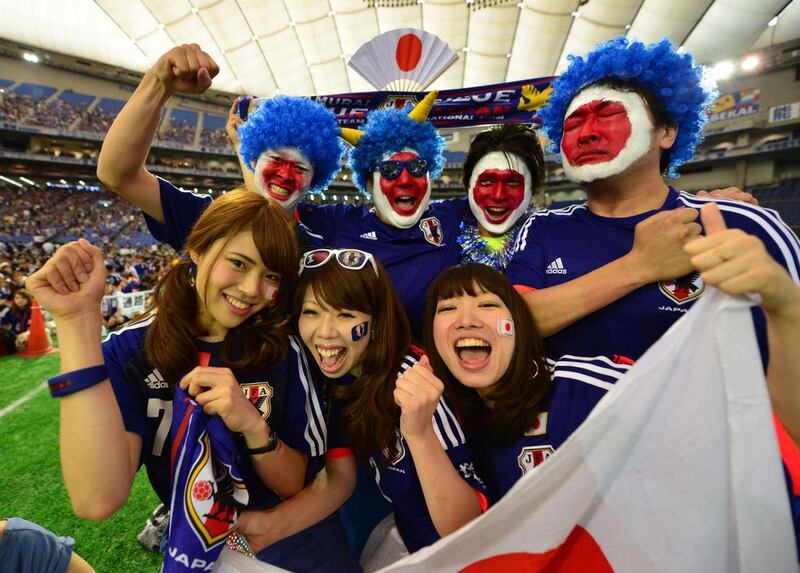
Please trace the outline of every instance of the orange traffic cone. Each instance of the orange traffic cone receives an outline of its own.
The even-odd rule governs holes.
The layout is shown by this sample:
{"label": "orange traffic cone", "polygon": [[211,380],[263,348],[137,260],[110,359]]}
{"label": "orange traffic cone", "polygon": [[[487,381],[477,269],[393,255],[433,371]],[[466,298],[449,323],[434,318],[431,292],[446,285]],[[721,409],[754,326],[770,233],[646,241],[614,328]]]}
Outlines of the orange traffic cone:
{"label": "orange traffic cone", "polygon": [[34,299],[32,303],[28,343],[25,350],[17,355],[26,358],[31,358],[53,353],[59,351],[52,347],[49,337],[47,333],[41,308],[39,303]]}

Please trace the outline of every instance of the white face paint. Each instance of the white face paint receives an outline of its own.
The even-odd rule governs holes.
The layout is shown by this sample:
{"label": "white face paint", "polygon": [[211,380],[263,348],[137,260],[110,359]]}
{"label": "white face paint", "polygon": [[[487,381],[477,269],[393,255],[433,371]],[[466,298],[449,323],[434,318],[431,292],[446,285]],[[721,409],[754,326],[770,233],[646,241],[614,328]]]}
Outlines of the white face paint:
{"label": "white face paint", "polygon": [[532,193],[531,184],[532,178],[528,167],[518,155],[505,153],[500,151],[493,151],[483,156],[475,165],[469,183],[469,203],[472,212],[481,227],[493,235],[504,235],[519,219],[526,211],[530,205]]}
{"label": "white face paint", "polygon": [[314,169],[307,157],[298,148],[288,147],[284,147],[273,150],[269,149],[261,153],[255,165],[254,179],[256,190],[259,194],[277,201],[283,208],[290,211],[309,189],[314,175]]}
{"label": "white face paint", "polygon": [[[385,180],[377,169],[372,174],[372,196],[380,219],[393,227],[404,229],[410,228],[417,224],[429,205],[432,186],[429,173],[421,177],[411,177],[405,168],[396,180]],[[412,214],[400,214],[392,204],[392,198],[403,195],[414,197],[416,202],[416,208]],[[420,156],[415,150],[406,148],[399,152],[390,152],[383,155],[382,160],[388,160],[394,158],[409,159],[410,154]]]}
{"label": "white face paint", "polygon": [[[607,161],[576,165],[571,164],[567,157],[570,153],[569,148],[565,154],[566,139],[570,136],[565,132],[562,137],[561,154],[563,168],[568,179],[577,183],[587,183],[608,178],[622,173],[649,150],[653,138],[654,130],[653,123],[649,116],[643,99],[638,94],[600,86],[593,86],[582,91],[571,102],[565,114],[565,122],[575,110],[591,102],[598,101],[618,102],[625,108],[630,126],[630,134],[621,149]],[[596,134],[602,152],[623,142],[610,141],[600,128]]]}

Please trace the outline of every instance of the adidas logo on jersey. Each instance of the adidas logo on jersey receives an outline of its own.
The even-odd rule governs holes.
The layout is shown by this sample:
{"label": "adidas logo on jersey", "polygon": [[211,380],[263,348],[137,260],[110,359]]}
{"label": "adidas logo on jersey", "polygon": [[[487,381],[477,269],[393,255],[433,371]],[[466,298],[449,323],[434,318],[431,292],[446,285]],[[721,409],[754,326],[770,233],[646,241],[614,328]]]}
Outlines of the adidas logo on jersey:
{"label": "adidas logo on jersey", "polygon": [[149,388],[154,390],[161,389],[168,389],[168,383],[164,379],[158,369],[154,369],[145,379],[145,382]]}
{"label": "adidas logo on jersey", "polygon": [[551,262],[546,269],[546,274],[567,274],[567,271],[564,266],[560,257]]}
{"label": "adidas logo on jersey", "polygon": [[371,240],[377,240],[377,236],[375,231],[369,231],[371,232],[361,233],[360,238]]}

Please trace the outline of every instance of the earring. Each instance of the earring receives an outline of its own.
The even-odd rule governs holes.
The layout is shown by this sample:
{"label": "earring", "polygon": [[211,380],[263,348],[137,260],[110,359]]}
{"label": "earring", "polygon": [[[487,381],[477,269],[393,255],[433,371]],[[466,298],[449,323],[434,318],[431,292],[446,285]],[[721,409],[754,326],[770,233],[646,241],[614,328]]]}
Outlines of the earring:
{"label": "earring", "polygon": [[534,360],[533,363],[536,368],[535,372],[532,377],[531,380],[533,381],[538,376],[539,372],[539,364],[537,360]]}
{"label": "earring", "polygon": [[194,262],[190,262],[188,267],[189,281],[190,286],[193,288],[195,287],[195,282],[196,266]]}

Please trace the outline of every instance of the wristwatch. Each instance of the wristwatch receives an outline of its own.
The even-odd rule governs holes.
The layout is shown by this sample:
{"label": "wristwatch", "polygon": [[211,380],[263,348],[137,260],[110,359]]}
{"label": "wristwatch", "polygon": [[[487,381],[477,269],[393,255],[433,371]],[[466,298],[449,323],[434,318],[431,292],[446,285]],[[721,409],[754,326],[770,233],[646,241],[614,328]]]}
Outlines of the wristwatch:
{"label": "wristwatch", "polygon": [[279,440],[277,434],[275,430],[271,428],[270,433],[267,444],[263,446],[256,448],[248,448],[245,441],[243,448],[244,452],[250,455],[258,455],[271,452],[277,448]]}

